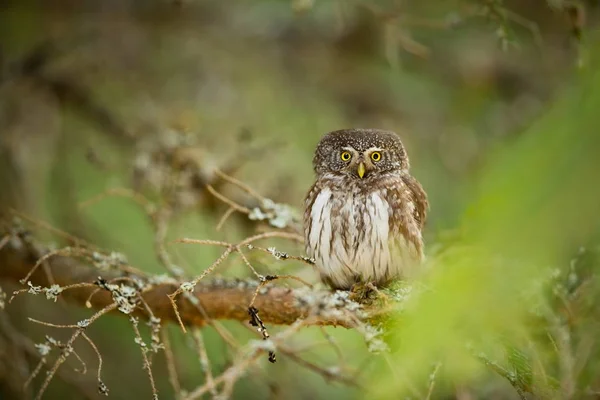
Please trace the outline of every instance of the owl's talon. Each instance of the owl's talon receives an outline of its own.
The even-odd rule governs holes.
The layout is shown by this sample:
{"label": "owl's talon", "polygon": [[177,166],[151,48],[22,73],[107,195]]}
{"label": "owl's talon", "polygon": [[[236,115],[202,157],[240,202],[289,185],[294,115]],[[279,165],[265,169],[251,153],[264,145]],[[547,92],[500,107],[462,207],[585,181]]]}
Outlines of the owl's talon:
{"label": "owl's talon", "polygon": [[370,298],[371,294],[377,290],[371,281],[367,283],[361,282],[355,282],[349,290],[350,294],[350,299],[355,301],[362,302]]}
{"label": "owl's talon", "polygon": [[389,304],[389,297],[384,293],[378,289],[374,282],[367,282],[366,287],[376,294],[378,298],[379,299],[385,304]]}

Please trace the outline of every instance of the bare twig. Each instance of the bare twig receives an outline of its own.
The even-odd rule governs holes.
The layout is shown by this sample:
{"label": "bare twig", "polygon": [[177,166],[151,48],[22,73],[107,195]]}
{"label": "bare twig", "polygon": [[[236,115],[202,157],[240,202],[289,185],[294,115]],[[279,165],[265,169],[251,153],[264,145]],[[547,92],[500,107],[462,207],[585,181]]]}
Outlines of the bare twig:
{"label": "bare twig", "polygon": [[79,247],[79,246],[84,247],[90,249],[94,249],[97,247],[81,238],[72,235],[62,230],[58,229],[46,222],[33,218],[28,215],[17,210],[11,208],[9,210],[11,214],[38,227],[43,229],[56,235],[62,238],[67,240],[71,245]]}
{"label": "bare twig", "polygon": [[[263,346],[257,346],[256,344],[250,343],[247,351],[240,352],[240,357],[235,361],[233,365],[226,370],[219,376],[214,379],[213,385],[218,385],[223,384],[226,390],[221,393],[221,396],[227,398],[229,394],[234,382],[240,378],[250,366],[256,363],[262,353],[269,350]],[[283,341],[307,324],[313,324],[313,321],[298,320],[289,326],[287,329],[270,339],[271,343],[275,346]],[[199,398],[209,391],[212,386],[205,383],[197,388],[188,395],[184,400],[191,400]]]}
{"label": "bare twig", "polygon": [[354,378],[342,375],[337,368],[325,368],[318,365],[299,356],[295,350],[279,345],[278,350],[287,357],[296,363],[322,376],[327,381],[336,381],[352,387],[362,387]]}
{"label": "bare twig", "polygon": [[226,181],[236,186],[241,189],[246,193],[253,197],[257,200],[261,202],[265,201],[267,199],[249,186],[239,180],[232,177],[217,169],[216,168],[215,174]]}
{"label": "bare twig", "polygon": [[84,333],[81,333],[82,337],[88,342],[94,351],[98,359],[98,368],[97,373],[98,391],[104,395],[108,395],[108,389],[104,383],[101,378],[103,360],[101,354],[98,349],[94,342]]}
{"label": "bare twig", "polygon": [[181,387],[175,361],[175,356],[172,349],[168,332],[167,328],[163,327],[161,331],[161,339],[164,346],[164,351],[168,373],[169,381],[176,395],[179,395],[181,392]]}
{"label": "bare twig", "polygon": [[58,369],[66,360],[73,350],[73,345],[76,339],[84,332],[85,328],[94,322],[103,315],[116,309],[118,304],[113,303],[98,311],[91,317],[87,321],[86,325],[77,327],[69,340],[66,344],[62,354],[57,359],[52,367],[47,374],[36,396],[36,400],[41,399],[49,384],[52,380]]}
{"label": "bare twig", "polygon": [[143,359],[143,369],[147,372],[149,379],[153,395],[153,399],[158,399],[158,390],[157,390],[152,371],[151,364],[149,360],[148,353],[149,350],[148,347],[141,337],[138,325],[139,322],[137,318],[133,316],[130,316],[130,321],[132,325],[135,335],[135,341],[140,347],[141,352]]}
{"label": "bare twig", "polygon": [[439,362],[435,364],[435,365],[429,379],[429,387],[426,399],[427,400],[431,399],[435,385],[437,374],[441,366],[441,362]]}
{"label": "bare twig", "polygon": [[227,210],[222,216],[216,226],[216,231],[220,231],[223,226],[225,223],[229,218],[236,210],[235,208],[230,206]]}
{"label": "bare twig", "polygon": [[155,210],[155,205],[146,198],[146,197],[139,193],[129,189],[125,188],[112,188],[78,204],[80,208],[86,208],[101,201],[108,197],[122,197],[130,200],[134,202],[140,206],[148,215],[152,215]]}
{"label": "bare twig", "polygon": [[212,370],[206,349],[202,333],[198,328],[193,331],[193,337],[198,353],[200,363],[203,374],[204,373],[207,385],[209,385],[209,391],[213,397],[217,397],[217,389],[214,384],[214,380]]}
{"label": "bare twig", "polygon": [[214,196],[218,199],[224,203],[228,205],[235,210],[244,214],[248,214],[250,213],[250,209],[244,206],[237,203],[216,191],[211,185],[206,185],[207,190]]}

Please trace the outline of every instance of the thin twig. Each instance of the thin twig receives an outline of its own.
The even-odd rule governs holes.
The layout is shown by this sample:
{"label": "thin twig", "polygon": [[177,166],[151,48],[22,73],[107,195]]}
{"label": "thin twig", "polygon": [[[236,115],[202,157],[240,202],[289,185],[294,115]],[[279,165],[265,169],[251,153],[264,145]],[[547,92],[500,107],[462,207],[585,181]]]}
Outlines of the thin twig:
{"label": "thin twig", "polygon": [[86,208],[101,201],[108,197],[122,197],[131,200],[140,206],[149,215],[153,214],[155,207],[153,203],[149,201],[146,197],[141,194],[130,189],[124,188],[112,188],[89,199],[79,203],[78,207],[81,209]]}
{"label": "thin twig", "polygon": [[209,192],[218,199],[220,200],[224,203],[235,209],[235,210],[244,214],[248,214],[250,213],[250,209],[235,202],[226,197],[215,190],[211,185],[207,184],[206,187]]}
{"label": "thin twig", "polygon": [[166,362],[168,374],[169,381],[171,385],[176,396],[179,396],[181,393],[181,385],[179,381],[179,376],[177,370],[175,359],[175,356],[172,349],[167,327],[163,327],[161,331],[161,339],[164,346],[164,351]]}
{"label": "thin twig", "polygon": [[236,210],[235,208],[230,206],[222,216],[216,226],[216,231],[220,231],[222,227],[229,218]]}
{"label": "thin twig", "polygon": [[101,377],[103,361],[101,354],[98,349],[94,342],[82,331],[82,337],[87,341],[94,351],[98,359],[98,366],[97,375],[98,389],[100,393],[104,395],[108,395],[108,389],[102,380]]}
{"label": "thin twig", "polygon": [[320,331],[327,341],[332,347],[337,355],[338,359],[341,365],[345,364],[345,358],[344,354],[339,345],[331,335],[327,332],[325,327],[321,326],[319,326]]}
{"label": "thin twig", "polygon": [[[253,346],[250,351],[244,352],[240,352],[243,356],[214,380],[214,385],[219,385],[223,383],[227,385],[231,385],[240,378],[251,365],[258,361],[260,355],[266,351],[264,348]],[[271,339],[274,344],[282,342],[290,336],[295,333],[307,323],[311,321],[303,320],[298,320],[287,328],[287,329]],[[205,384],[197,388],[186,396],[184,400],[193,400],[199,398],[211,389],[210,387],[206,382]]]}
{"label": "thin twig", "polygon": [[212,240],[198,239],[184,238],[180,238],[172,241],[171,243],[197,244],[204,245],[216,246],[225,247],[230,247],[233,245],[229,243],[221,241]]}
{"label": "thin twig", "polygon": [[193,333],[193,338],[198,352],[201,368],[206,380],[206,384],[209,385],[209,391],[215,398],[217,395],[217,389],[214,383],[214,379],[211,367],[203,337],[200,329],[194,329],[192,333]]}
{"label": "thin twig", "polygon": [[58,229],[54,227],[48,223],[31,217],[24,213],[12,208],[8,209],[11,213],[19,218],[29,222],[39,227],[66,239],[75,246],[80,246],[92,249],[98,248],[85,240],[70,234],[62,230]]}
{"label": "thin twig", "polygon": [[261,202],[263,202],[266,200],[265,197],[260,194],[249,186],[245,184],[237,179],[232,177],[217,169],[215,169],[216,175],[228,182],[236,186],[241,189],[248,194]]}
{"label": "thin twig", "polygon": [[296,363],[322,376],[327,381],[336,381],[352,387],[362,387],[359,383],[351,377],[347,377],[339,373],[336,369],[330,368],[325,368],[321,367],[316,364],[301,357],[297,353],[297,351],[283,346],[278,346],[278,351]]}
{"label": "thin twig", "polygon": [[[295,260],[300,261],[306,264],[314,267],[315,261],[307,257],[303,256],[297,256],[291,255],[287,253],[281,252],[272,247],[268,248],[261,247],[254,245],[247,245],[248,249],[253,250],[257,250],[271,255],[275,258],[279,260]],[[297,239],[297,237],[293,237],[293,241]]]}
{"label": "thin twig", "polygon": [[141,336],[138,325],[138,321],[136,317],[130,316],[130,321],[132,324],[134,330],[136,343],[140,346],[141,351],[143,360],[143,369],[147,372],[151,387],[153,396],[153,399],[158,399],[158,390],[157,390],[152,371],[151,364],[148,357],[148,349]]}
{"label": "thin twig", "polygon": [[[232,248],[227,248],[223,254],[208,268],[200,275],[190,282],[191,288],[195,287],[197,283],[219,266],[227,257],[232,251]],[[183,292],[182,285],[176,291],[172,293],[168,296],[180,326],[185,333],[186,329],[181,318],[177,305],[175,301],[176,297]],[[187,285],[185,289],[187,291]]]}
{"label": "thin twig", "polygon": [[437,362],[439,363],[436,363],[432,372],[430,375],[429,382],[429,387],[427,395],[426,400],[430,400],[434,390],[437,374],[441,366],[441,362]]}
{"label": "thin twig", "polygon": [[[65,349],[61,355],[57,359],[52,367],[49,371],[36,396],[36,400],[40,400],[58,369],[66,360],[72,349],[73,344],[78,337],[84,332],[85,327],[78,327],[73,334],[65,346]],[[109,312],[113,311],[117,308],[117,304],[113,303],[99,311],[89,318],[87,326],[94,322],[103,315]]]}
{"label": "thin twig", "polygon": [[300,243],[304,243],[304,239],[300,234],[290,232],[270,231],[271,232],[266,232],[249,237],[241,241],[237,246],[246,246],[256,241],[271,238],[277,238],[288,239]]}
{"label": "thin twig", "polygon": [[23,386],[24,388],[28,387],[35,378],[39,373],[44,365],[46,364],[47,360],[45,356],[42,356],[36,366],[25,382]]}
{"label": "thin twig", "polygon": [[264,277],[262,275],[258,273],[255,269],[241,250],[239,246],[236,246],[236,251],[240,256],[242,259],[244,263],[259,280],[260,280]]}
{"label": "thin twig", "polygon": [[74,249],[70,247],[59,249],[52,251],[50,251],[37,260],[35,264],[27,274],[21,281],[23,284],[30,280],[31,276],[35,273],[36,269],[44,262],[51,257],[60,255],[65,256],[73,256],[80,251],[78,249]]}

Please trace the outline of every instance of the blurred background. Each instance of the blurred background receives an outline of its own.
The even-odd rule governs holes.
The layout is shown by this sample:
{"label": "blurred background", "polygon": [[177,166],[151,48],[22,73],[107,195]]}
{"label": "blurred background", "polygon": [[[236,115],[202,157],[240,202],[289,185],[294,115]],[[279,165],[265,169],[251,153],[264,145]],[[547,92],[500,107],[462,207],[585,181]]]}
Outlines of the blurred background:
{"label": "blurred background", "polygon": [[[299,208],[312,179],[312,152],[325,132],[348,127],[382,128],[398,132],[408,150],[412,171],[429,194],[431,207],[426,234],[427,252],[434,259],[450,247],[464,249],[477,241],[494,260],[500,255],[522,260],[509,269],[480,274],[472,253],[450,256],[439,262],[452,272],[431,277],[442,289],[416,312],[410,328],[397,334],[398,358],[391,361],[414,371],[413,385],[393,377],[353,331],[328,328],[346,355],[341,362],[332,347],[309,348],[304,354],[318,364],[358,370],[370,392],[331,382],[282,356],[274,367],[264,360],[235,387],[234,398],[412,398],[503,399],[520,398],[510,383],[492,370],[478,367],[447,350],[466,337],[461,334],[430,337],[422,332],[443,332],[458,321],[451,318],[472,313],[477,323],[459,322],[475,338],[487,331],[515,323],[522,338],[519,314],[524,303],[515,296],[504,302],[507,291],[521,289],[545,267],[569,268],[581,247],[593,247],[598,228],[597,108],[600,104],[595,38],[600,6],[597,1],[529,0],[400,1],[334,0],[247,0],[47,1],[1,1],[0,6],[0,204],[107,249],[124,253],[132,265],[151,272],[164,272],[153,248],[154,228],[140,207],[129,199],[116,196],[96,197],[116,188],[130,188],[159,203],[168,191],[174,211],[166,238],[190,237],[231,240],[247,236],[256,228],[242,216],[234,216],[218,232],[215,228],[227,207],[203,191],[203,184],[214,181],[214,167],[229,173],[271,199]],[[149,398],[151,391],[127,320],[107,316],[89,329],[104,357],[104,376],[112,399]],[[564,391],[562,356],[551,356],[551,344],[540,344],[545,375],[556,375],[557,398],[598,398],[600,387],[594,358],[597,318],[584,309],[586,324],[574,326],[573,360],[582,354],[590,356],[570,369],[572,392]],[[31,325],[26,316],[70,323],[87,315],[86,311],[23,296],[11,306],[10,315],[16,327],[35,342],[42,341],[49,328]],[[172,326],[172,340],[183,385],[190,390],[204,380],[198,357],[188,351],[189,339]],[[204,270],[219,254],[211,248],[181,247],[172,250],[175,262],[193,276]],[[210,327],[203,331],[215,375],[230,365],[233,354]],[[315,274],[304,266],[257,259],[261,272],[293,273],[315,282]],[[100,395],[80,393],[57,378],[45,398],[94,398]],[[161,398],[174,398],[163,361],[158,358],[153,366]],[[428,378],[438,357],[449,372],[431,394]],[[300,345],[324,339],[316,327],[294,337],[291,343]],[[243,278],[249,273],[238,260],[219,273]],[[238,324],[225,324],[241,342],[257,336]],[[221,190],[251,208],[253,199],[224,185]],[[62,241],[46,231],[39,234],[59,247]],[[171,181],[172,165],[186,172]],[[82,358],[94,360],[93,352],[81,349]],[[592,304],[598,291],[589,291],[586,304]],[[473,297],[487,292],[490,297],[480,303]],[[481,323],[495,309],[498,319]]]}

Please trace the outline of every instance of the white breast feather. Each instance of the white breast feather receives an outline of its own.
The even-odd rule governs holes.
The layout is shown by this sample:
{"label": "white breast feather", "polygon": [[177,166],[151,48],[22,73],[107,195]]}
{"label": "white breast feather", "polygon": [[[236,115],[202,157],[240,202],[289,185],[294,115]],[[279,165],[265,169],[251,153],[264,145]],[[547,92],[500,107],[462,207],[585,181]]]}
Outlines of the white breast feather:
{"label": "white breast feather", "polygon": [[[322,274],[330,278],[337,286],[349,288],[355,280],[355,276],[359,276],[366,282],[387,280],[391,276],[398,276],[406,261],[404,251],[395,247],[402,242],[406,247],[406,240],[390,240],[389,227],[389,219],[391,211],[387,202],[377,192],[366,195],[358,195],[352,202],[352,193],[333,193],[328,189],[323,189],[312,204],[310,233],[307,239],[307,254],[314,258]],[[358,222],[362,213],[367,232],[359,232]],[[342,206],[338,214],[332,215],[331,210]],[[332,239],[332,232],[341,232],[346,231],[345,236],[337,234]]]}
{"label": "white breast feather", "polygon": [[316,259],[322,254],[328,254],[331,235],[331,224],[329,220],[329,216],[331,213],[331,204],[330,200],[332,192],[327,189],[323,189],[318,195],[313,204],[311,210],[311,219],[312,223],[310,229],[310,235],[308,239],[307,247],[308,255]]}

